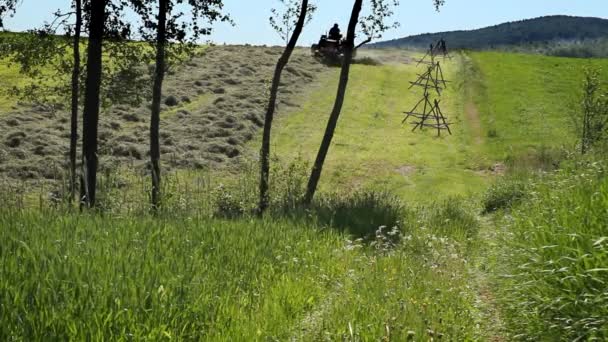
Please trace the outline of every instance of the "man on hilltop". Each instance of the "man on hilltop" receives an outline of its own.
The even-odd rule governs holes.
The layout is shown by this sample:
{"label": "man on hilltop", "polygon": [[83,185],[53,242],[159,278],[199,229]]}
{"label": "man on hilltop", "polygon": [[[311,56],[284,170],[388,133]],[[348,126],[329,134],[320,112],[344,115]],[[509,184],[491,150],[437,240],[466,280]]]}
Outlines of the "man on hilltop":
{"label": "man on hilltop", "polygon": [[337,23],[330,29],[329,34],[329,39],[338,41],[342,39],[342,35],[338,24]]}

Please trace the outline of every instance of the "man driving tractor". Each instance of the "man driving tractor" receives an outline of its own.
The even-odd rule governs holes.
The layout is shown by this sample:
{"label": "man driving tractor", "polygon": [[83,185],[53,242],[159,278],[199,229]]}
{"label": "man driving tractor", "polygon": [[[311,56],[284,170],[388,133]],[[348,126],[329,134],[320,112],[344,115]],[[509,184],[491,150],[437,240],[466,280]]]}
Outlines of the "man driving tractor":
{"label": "man driving tractor", "polygon": [[338,24],[337,23],[330,29],[329,34],[329,39],[339,41],[342,39],[342,35]]}
{"label": "man driving tractor", "polygon": [[343,35],[342,35],[338,24],[334,24],[327,35],[322,35],[318,43],[319,44],[313,44],[311,48],[313,55],[325,58],[327,60],[331,60],[335,62],[340,60],[343,55],[344,49],[344,42],[342,41]]}

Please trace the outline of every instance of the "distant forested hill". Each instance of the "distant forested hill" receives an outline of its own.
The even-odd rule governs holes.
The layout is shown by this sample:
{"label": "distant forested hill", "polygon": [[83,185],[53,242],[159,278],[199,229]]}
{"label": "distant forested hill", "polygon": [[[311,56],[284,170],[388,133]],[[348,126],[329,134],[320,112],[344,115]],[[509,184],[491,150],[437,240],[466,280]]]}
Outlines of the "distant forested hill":
{"label": "distant forested hill", "polygon": [[538,18],[506,23],[490,27],[474,30],[445,32],[419,35],[377,43],[372,47],[393,47],[426,48],[431,43],[443,38],[451,49],[485,49],[502,48],[512,46],[530,46],[541,47],[550,43],[565,44],[586,42],[586,45],[592,45],[598,42],[605,44],[608,37],[608,20],[598,18],[563,16],[547,16]]}

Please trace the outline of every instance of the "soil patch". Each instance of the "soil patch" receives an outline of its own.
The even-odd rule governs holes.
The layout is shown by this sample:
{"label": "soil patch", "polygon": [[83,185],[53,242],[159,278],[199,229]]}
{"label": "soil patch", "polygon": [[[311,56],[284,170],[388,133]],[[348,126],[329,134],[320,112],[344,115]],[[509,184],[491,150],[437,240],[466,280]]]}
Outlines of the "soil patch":
{"label": "soil patch", "polygon": [[411,175],[415,173],[417,169],[415,166],[409,165],[404,165],[402,166],[401,166],[395,170],[396,172],[405,177],[411,176]]}

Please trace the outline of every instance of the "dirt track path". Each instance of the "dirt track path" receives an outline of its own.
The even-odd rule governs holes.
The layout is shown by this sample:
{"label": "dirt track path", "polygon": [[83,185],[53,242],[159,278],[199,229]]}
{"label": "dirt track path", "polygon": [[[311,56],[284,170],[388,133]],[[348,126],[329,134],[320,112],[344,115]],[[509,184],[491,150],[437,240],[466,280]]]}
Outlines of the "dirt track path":
{"label": "dirt track path", "polygon": [[473,83],[474,82],[473,61],[465,54],[463,54],[461,59],[462,67],[464,71],[463,76],[464,80],[464,117],[467,121],[467,125],[470,131],[471,136],[475,145],[480,145],[484,143],[483,132],[481,124],[481,119],[479,111],[474,99],[475,87]]}
{"label": "dirt track path", "polygon": [[485,216],[478,218],[481,226],[478,238],[479,240],[479,250],[474,262],[471,266],[470,270],[472,278],[475,283],[475,288],[477,292],[477,301],[476,306],[479,310],[481,315],[480,320],[480,325],[481,335],[486,341],[497,342],[507,341],[504,322],[503,322],[495,295],[492,288],[490,274],[492,266],[492,256],[497,245],[496,229],[490,219]]}
{"label": "dirt track path", "polygon": [[465,116],[468,122],[475,145],[479,145],[483,144],[483,137],[482,132],[480,115],[477,107],[468,90],[467,93],[465,107]]}

